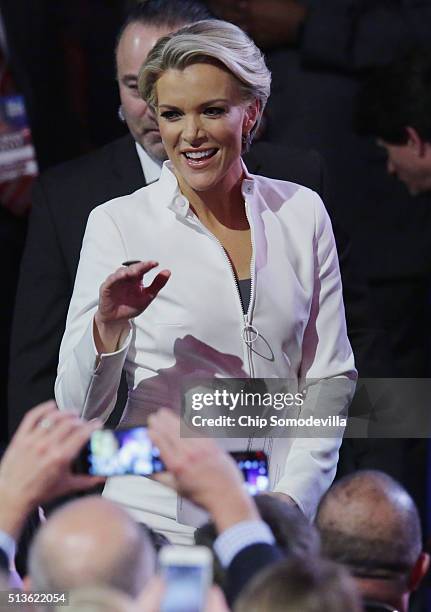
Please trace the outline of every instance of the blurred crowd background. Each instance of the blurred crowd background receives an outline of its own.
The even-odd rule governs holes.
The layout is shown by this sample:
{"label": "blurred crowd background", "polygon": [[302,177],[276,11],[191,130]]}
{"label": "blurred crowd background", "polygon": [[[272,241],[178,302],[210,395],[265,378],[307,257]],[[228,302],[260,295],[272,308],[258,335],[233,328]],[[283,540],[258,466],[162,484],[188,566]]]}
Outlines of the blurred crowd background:
{"label": "blurred crowd background", "polygon": [[[208,0],[209,8],[218,16],[242,26],[263,50],[273,77],[272,91],[259,139],[281,148],[279,164],[283,166],[283,146],[317,151],[325,166],[325,203],[334,222],[347,233],[372,309],[372,323],[386,348],[370,352],[359,371],[360,377],[421,378],[430,376],[431,313],[430,308],[431,268],[431,200],[430,191],[413,195],[389,172],[385,151],[376,145],[375,137],[356,132],[355,123],[359,92],[373,70],[413,48],[427,54],[431,49],[431,1],[425,0],[222,0]],[[39,174],[56,165],[95,150],[129,132],[118,116],[119,100],[114,54],[117,34],[127,13],[139,0],[0,0],[0,97],[17,94],[23,96]],[[27,186],[14,186],[29,196],[19,201],[0,186],[0,255],[2,263],[2,331],[0,338],[0,442],[5,446],[17,424],[10,415],[23,413],[21,407],[8,405],[7,394],[10,335],[17,283],[32,200]],[[370,449],[362,446],[366,460],[359,467],[382,469],[406,485],[418,505],[424,521],[426,513],[427,440],[407,440]],[[340,464],[340,472],[349,473],[354,466]],[[0,135],[7,130],[2,124]]]}

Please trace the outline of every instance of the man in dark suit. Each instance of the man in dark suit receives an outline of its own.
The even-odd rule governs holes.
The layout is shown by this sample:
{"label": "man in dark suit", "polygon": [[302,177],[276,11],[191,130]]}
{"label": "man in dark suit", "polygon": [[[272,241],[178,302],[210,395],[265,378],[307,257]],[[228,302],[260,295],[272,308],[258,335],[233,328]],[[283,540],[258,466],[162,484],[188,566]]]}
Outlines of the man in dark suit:
{"label": "man in dark suit", "polygon": [[[69,102],[65,94],[63,57],[57,19],[58,14],[57,7],[45,0],[0,0],[0,96],[17,95],[22,97],[27,119],[26,123],[31,129],[38,167],[42,169],[78,153],[76,146],[76,132]],[[0,439],[2,443],[6,442],[7,420],[7,375],[9,364],[8,356],[13,307],[19,269],[27,226],[26,212],[29,205],[29,188],[32,176],[22,174],[25,165],[21,163],[21,169],[14,168],[17,174],[13,179],[6,179],[3,171],[0,183],[0,259],[7,262],[2,277],[2,309],[0,349]],[[24,149],[19,147],[15,153],[24,154]]]}
{"label": "man in dark suit", "polygon": [[[28,238],[22,265],[13,330],[9,392],[9,428],[12,433],[29,407],[52,396],[59,348],[78,263],[81,243],[89,213],[96,206],[115,197],[127,194],[158,178],[159,164],[165,155],[154,118],[145,104],[136,94],[137,73],[153,40],[192,19],[203,18],[196,1],[180,3],[183,14],[175,1],[151,0],[133,11],[122,30],[117,48],[118,77],[122,104],[121,114],[127,122],[131,134],[106,146],[97,152],[52,170],[41,178],[36,187]],[[338,236],[343,267],[342,274],[348,314],[350,336],[361,365],[368,368],[364,376],[382,375],[382,366],[389,357],[373,348],[378,340],[367,313],[366,298],[350,269],[348,244]],[[296,152],[258,142],[244,159],[250,171],[307,185],[321,194],[324,187],[321,161],[317,154]]]}
{"label": "man in dark suit", "polygon": [[131,133],[93,153],[50,170],[40,178],[34,189],[33,204],[16,303],[12,337],[9,388],[9,432],[13,433],[23,416],[33,404],[52,398],[60,343],[64,328],[68,306],[72,292],[82,239],[89,213],[96,206],[110,199],[127,194],[158,178],[161,164],[165,156],[154,119],[147,106],[137,95],[136,83],[138,71],[150,48],[158,38],[190,21],[196,21],[210,15],[198,0],[188,0],[180,5],[173,0],[165,1],[151,0],[144,6],[137,6],[129,15],[120,33],[116,54],[121,105],[120,115],[126,121]]}

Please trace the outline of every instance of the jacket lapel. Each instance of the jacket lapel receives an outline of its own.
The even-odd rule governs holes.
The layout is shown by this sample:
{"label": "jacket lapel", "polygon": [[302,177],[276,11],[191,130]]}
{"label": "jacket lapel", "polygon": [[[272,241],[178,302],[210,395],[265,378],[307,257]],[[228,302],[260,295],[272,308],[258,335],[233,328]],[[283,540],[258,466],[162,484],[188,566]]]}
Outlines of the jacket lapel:
{"label": "jacket lapel", "polygon": [[135,142],[131,135],[128,135],[118,141],[116,147],[112,153],[112,177],[117,184],[117,188],[124,194],[131,193],[146,185],[146,183],[141,164],[136,149]]}

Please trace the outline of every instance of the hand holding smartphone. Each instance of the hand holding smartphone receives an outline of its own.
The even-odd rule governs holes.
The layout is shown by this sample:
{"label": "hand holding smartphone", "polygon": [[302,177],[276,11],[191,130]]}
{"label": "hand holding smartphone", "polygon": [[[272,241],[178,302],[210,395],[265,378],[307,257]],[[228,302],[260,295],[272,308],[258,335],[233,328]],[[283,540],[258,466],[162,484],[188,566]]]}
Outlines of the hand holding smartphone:
{"label": "hand holding smartphone", "polygon": [[94,432],[88,444],[84,449],[82,455],[83,470],[92,475],[107,476],[130,475],[141,475],[146,476],[160,472],[165,469],[157,448],[153,446],[148,434],[146,427],[133,427],[133,428],[113,430],[105,429]]}
{"label": "hand holding smartphone", "polygon": [[[131,427],[133,428],[113,430],[107,429],[94,431],[88,444],[84,449],[81,457],[82,471],[94,475],[101,476],[136,475],[148,476],[164,471],[165,467],[160,457],[159,451],[151,442],[146,427]],[[250,495],[253,495],[264,492],[268,489],[269,482],[268,473],[268,462],[265,453],[261,451],[240,451],[231,453],[244,477],[245,485]]]}

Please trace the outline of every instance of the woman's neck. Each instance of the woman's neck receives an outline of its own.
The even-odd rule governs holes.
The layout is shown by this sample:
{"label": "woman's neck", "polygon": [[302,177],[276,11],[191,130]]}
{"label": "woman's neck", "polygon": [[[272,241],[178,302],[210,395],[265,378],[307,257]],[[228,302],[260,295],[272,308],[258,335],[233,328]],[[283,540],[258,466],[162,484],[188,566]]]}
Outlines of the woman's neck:
{"label": "woman's neck", "polygon": [[211,189],[204,191],[196,191],[192,189],[178,178],[181,191],[188,200],[195,213],[204,225],[209,228],[221,225],[229,229],[238,230],[248,229],[248,225],[241,188],[243,177],[243,174],[230,184],[222,183]]}

